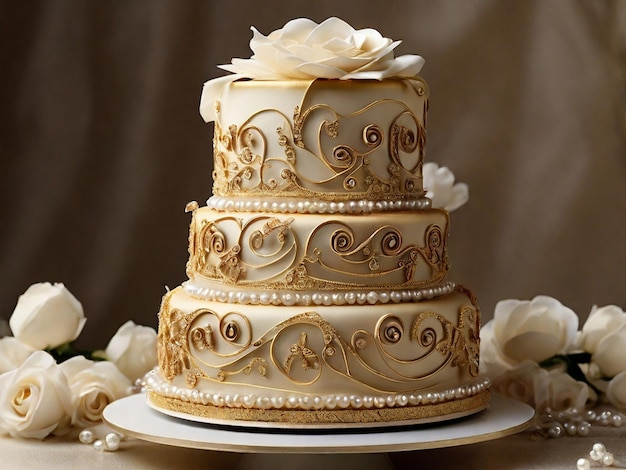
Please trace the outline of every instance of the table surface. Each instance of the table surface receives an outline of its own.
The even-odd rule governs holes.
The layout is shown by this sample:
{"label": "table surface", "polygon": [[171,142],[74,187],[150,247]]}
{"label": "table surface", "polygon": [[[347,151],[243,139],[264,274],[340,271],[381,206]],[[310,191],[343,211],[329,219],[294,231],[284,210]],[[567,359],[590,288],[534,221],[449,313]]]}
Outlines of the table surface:
{"label": "table surface", "polygon": [[289,468],[301,470],[325,468],[340,468],[344,470],[437,468],[456,469],[576,469],[576,461],[582,457],[587,457],[594,443],[601,442],[615,455],[616,461],[612,468],[626,468],[626,425],[618,428],[613,427],[593,426],[587,437],[572,437],[568,436],[552,439],[534,436],[531,429],[496,440],[447,448],[377,454],[304,455],[292,454],[251,454],[203,450],[162,445],[135,439],[124,440],[117,452],[98,452],[90,445],[81,444],[75,437],[53,437],[42,441],[0,437],[0,468],[57,469],[146,469],[196,468],[254,470]]}

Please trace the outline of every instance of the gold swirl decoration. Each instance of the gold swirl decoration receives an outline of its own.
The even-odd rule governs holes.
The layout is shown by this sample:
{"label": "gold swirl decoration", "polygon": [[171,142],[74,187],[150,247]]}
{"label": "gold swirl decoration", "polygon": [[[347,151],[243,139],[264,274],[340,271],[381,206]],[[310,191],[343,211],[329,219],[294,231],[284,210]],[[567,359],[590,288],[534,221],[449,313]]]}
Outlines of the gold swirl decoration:
{"label": "gold swirl decoration", "polygon": [[191,388],[196,386],[199,379],[222,381],[239,374],[250,375],[255,369],[261,376],[266,374],[266,360],[255,356],[235,369],[227,368],[231,363],[240,361],[230,359],[239,357],[249,349],[252,338],[252,328],[248,318],[236,312],[230,312],[222,316],[209,309],[199,309],[189,313],[185,313],[179,309],[169,307],[171,292],[164,297],[159,314],[159,328],[157,346],[158,363],[165,380],[171,381],[177,376],[184,376],[186,385]]}
{"label": "gold swirl decoration", "polygon": [[[428,265],[431,270],[430,275],[421,281],[424,285],[442,280],[447,270],[444,242],[441,228],[435,225],[431,226],[425,236],[425,246],[421,246],[405,243],[400,229],[388,224],[377,227],[373,232],[356,234],[353,228],[339,221],[329,221],[319,225],[311,234],[306,244],[303,268],[310,277],[319,281],[331,278],[340,278],[354,285],[361,285],[367,279],[385,279],[389,285],[401,286],[416,282],[415,275],[418,264]],[[441,237],[435,242],[437,236]]]}
{"label": "gold swirl decoration", "polygon": [[[315,101],[324,99],[343,101],[345,91],[340,84],[317,80],[305,91],[300,104],[296,105],[292,117],[277,109],[263,109],[255,111],[241,123],[222,123],[220,118],[215,122],[213,188],[214,195],[235,197],[245,195],[291,197],[315,197],[321,200],[369,200],[380,201],[418,199],[424,196],[421,170],[426,139],[426,99],[418,94],[414,87],[401,81],[393,81],[404,91],[391,96],[414,97],[417,103],[424,103],[423,109],[410,109],[402,99],[390,98],[374,99],[364,106],[349,112],[339,111],[335,106]],[[349,83],[352,92],[361,87],[371,94],[375,87],[368,83]]]}
{"label": "gold swirl decoration", "polygon": [[248,272],[252,272],[261,279],[268,279],[285,273],[287,269],[294,267],[297,250],[297,238],[290,226],[294,218],[282,218],[258,216],[244,222],[239,218],[227,216],[211,220],[197,221],[194,214],[190,231],[190,256],[187,267],[187,272],[190,277],[195,273],[229,284],[235,284],[242,280]]}
{"label": "gold swirl decoration", "polygon": [[269,290],[351,290],[361,287],[376,289],[418,288],[436,285],[443,280],[448,270],[447,239],[448,214],[444,211],[432,210],[412,213],[404,220],[399,221],[391,214],[355,218],[347,215],[322,216],[305,214],[283,215],[269,213],[223,214],[207,207],[194,211],[190,226],[188,272],[189,279],[218,281],[223,285]]}
{"label": "gold swirl decoration", "polygon": [[160,312],[159,347],[159,365],[166,380],[171,381],[177,376],[184,376],[187,387],[194,388],[200,380],[244,384],[257,388],[306,392],[306,388],[322,380],[336,381],[341,376],[346,384],[358,384],[368,390],[383,393],[426,389],[437,383],[439,373],[451,367],[460,369],[460,373],[473,377],[477,376],[479,341],[478,337],[479,315],[475,307],[466,303],[459,304],[456,322],[431,310],[418,311],[410,317],[399,317],[391,313],[382,314],[375,325],[351,331],[342,331],[315,311],[307,311],[292,316],[261,333],[255,333],[253,320],[240,312],[229,311],[221,315],[209,308],[202,308],[186,313],[176,308],[170,308],[168,294]]}

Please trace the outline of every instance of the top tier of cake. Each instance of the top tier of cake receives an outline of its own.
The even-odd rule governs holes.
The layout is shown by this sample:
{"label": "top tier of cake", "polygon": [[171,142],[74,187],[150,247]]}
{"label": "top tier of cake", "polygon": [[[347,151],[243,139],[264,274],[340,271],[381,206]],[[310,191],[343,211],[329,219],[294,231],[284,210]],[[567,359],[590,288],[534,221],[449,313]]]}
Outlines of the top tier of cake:
{"label": "top tier of cake", "polygon": [[[259,81],[237,80],[225,85],[215,103],[214,174],[213,197],[230,200],[229,210],[238,209],[234,202],[245,197],[245,210],[254,210],[255,201],[273,201],[276,206],[291,200],[295,208],[298,201],[316,201],[302,211],[314,212],[332,202],[335,207],[351,206],[351,212],[397,209],[427,209],[431,202],[423,196],[422,169],[426,132],[425,128],[428,105],[428,87],[421,78],[410,79],[360,80],[287,80]],[[272,202],[256,202],[260,210],[273,210]]]}

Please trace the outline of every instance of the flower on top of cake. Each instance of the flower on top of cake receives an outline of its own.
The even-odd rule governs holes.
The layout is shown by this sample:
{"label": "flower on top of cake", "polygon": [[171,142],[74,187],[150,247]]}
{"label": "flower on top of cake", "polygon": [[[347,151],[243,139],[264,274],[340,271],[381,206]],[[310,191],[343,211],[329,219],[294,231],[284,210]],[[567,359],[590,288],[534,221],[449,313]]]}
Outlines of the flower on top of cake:
{"label": "flower on top of cake", "polygon": [[425,61],[420,55],[410,55],[394,56],[394,50],[401,42],[384,37],[376,30],[369,28],[357,30],[339,18],[331,17],[318,24],[310,19],[302,18],[291,20],[282,28],[274,31],[265,36],[252,26],[253,37],[250,42],[250,47],[254,54],[248,59],[233,58],[231,63],[219,67],[234,74],[213,79],[205,83],[200,106],[200,112],[205,121],[209,122],[215,119],[214,104],[224,85],[240,78],[263,80],[297,79],[310,80],[318,78],[347,80],[352,79],[362,79],[409,78],[417,76]]}

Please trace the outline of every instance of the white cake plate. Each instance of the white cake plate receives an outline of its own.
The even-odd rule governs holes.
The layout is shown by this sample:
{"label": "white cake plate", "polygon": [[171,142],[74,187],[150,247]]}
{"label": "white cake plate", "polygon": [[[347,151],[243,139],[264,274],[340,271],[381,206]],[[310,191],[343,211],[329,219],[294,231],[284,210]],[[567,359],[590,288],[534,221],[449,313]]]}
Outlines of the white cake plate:
{"label": "white cake plate", "polygon": [[125,435],[156,443],[181,447],[220,451],[264,454],[347,454],[382,453],[448,447],[481,442],[501,438],[527,429],[534,417],[534,411],[530,406],[498,394],[492,394],[489,408],[470,417],[448,422],[413,427],[364,429],[344,431],[315,430],[309,431],[210,425],[168,416],[149,407],[144,394],[137,394],[113,402],[104,410],[103,419],[112,429]]}

